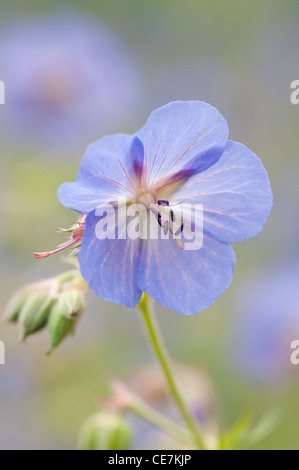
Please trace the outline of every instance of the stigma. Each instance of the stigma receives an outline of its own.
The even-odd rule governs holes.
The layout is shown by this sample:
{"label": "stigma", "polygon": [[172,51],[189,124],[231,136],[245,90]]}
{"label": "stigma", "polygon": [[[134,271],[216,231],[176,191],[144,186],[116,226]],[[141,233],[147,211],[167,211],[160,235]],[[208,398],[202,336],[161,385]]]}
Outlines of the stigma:
{"label": "stigma", "polygon": [[55,250],[43,252],[35,252],[33,256],[37,259],[42,259],[61,252],[68,249],[72,249],[68,254],[68,256],[73,256],[78,254],[82,243],[85,226],[86,215],[82,215],[78,222],[74,223],[74,225],[68,229],[60,229],[57,233],[66,234],[70,234],[66,242],[59,245]]}

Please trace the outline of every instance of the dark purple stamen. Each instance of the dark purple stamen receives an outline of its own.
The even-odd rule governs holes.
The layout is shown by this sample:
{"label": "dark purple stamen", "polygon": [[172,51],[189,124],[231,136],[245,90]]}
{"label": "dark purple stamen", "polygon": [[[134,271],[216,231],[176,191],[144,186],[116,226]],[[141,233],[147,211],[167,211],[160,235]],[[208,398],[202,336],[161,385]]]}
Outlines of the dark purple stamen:
{"label": "dark purple stamen", "polygon": [[162,219],[162,217],[160,212],[159,211],[157,217],[158,223],[160,226],[161,228],[162,226],[161,217]]}
{"label": "dark purple stamen", "polygon": [[165,200],[158,200],[158,205],[165,206],[169,206],[169,201]]}
{"label": "dark purple stamen", "polygon": [[182,223],[182,224],[179,228],[175,233],[176,237],[177,236],[181,233],[182,233],[184,227],[184,223]]}
{"label": "dark purple stamen", "polygon": [[170,210],[170,217],[172,222],[176,221],[175,220],[175,216],[173,210]]}

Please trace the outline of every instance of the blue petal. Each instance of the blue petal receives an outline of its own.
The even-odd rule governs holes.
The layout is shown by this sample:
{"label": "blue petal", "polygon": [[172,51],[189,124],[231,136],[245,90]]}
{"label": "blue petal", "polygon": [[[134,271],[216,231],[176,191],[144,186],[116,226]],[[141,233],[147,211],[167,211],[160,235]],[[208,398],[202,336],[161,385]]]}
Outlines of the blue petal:
{"label": "blue petal", "polygon": [[139,252],[139,240],[122,239],[118,238],[112,240],[108,239],[101,240],[96,237],[95,229],[100,217],[95,217],[95,212],[91,212],[86,219],[86,227],[84,232],[83,241],[79,254],[80,269],[83,277],[93,291],[100,297],[107,301],[121,304],[129,308],[133,308],[140,300],[142,293],[138,287],[136,282],[135,267]]}
{"label": "blue petal", "polygon": [[202,248],[196,251],[188,251],[180,250],[176,243],[172,238],[168,240],[153,240],[143,241],[137,272],[137,280],[139,288],[147,293],[162,305],[185,315],[197,313],[209,307],[227,288],[232,281],[235,258],[234,252],[230,245],[219,242],[205,235]]}
{"label": "blue petal", "polygon": [[163,179],[167,179],[186,167],[195,171],[197,167],[202,171],[215,163],[220,157],[226,145],[228,137],[228,129],[226,121],[217,110],[208,104],[197,101],[184,102],[178,101],[162,107],[153,112],[145,125],[136,135],[143,142],[145,153],[144,163],[149,185],[154,185]]}
{"label": "blue petal", "polygon": [[62,184],[58,189],[58,197],[60,202],[66,207],[81,213],[87,214],[103,203],[116,200],[118,196],[125,196],[129,198],[132,194],[132,161],[131,148],[133,140],[133,136],[122,134],[118,134],[106,137],[89,146],[82,160],[77,178],[75,182]]}
{"label": "blue petal", "polygon": [[213,238],[230,243],[244,240],[255,235],[260,232],[270,213],[273,201],[272,193],[267,173],[258,157],[245,146],[235,142],[229,141],[225,150],[219,161],[215,165],[204,172],[190,178],[184,185],[172,198],[177,201],[184,200],[185,203],[194,203],[203,204],[204,216],[203,225],[205,233],[209,233]]}

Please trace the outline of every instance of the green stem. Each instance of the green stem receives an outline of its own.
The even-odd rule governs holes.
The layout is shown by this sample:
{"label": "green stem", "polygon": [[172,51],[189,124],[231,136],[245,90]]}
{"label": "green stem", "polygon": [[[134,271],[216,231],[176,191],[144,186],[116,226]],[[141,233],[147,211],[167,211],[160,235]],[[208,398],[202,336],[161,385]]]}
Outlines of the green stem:
{"label": "green stem", "polygon": [[142,313],[146,328],[153,348],[159,361],[161,367],[164,373],[170,390],[175,401],[188,428],[193,436],[197,446],[201,450],[205,450],[206,447],[197,427],[193,419],[186,406],[177,386],[171,366],[169,357],[162,339],[160,336],[158,326],[149,306],[150,297],[146,294],[143,294],[139,306]]}

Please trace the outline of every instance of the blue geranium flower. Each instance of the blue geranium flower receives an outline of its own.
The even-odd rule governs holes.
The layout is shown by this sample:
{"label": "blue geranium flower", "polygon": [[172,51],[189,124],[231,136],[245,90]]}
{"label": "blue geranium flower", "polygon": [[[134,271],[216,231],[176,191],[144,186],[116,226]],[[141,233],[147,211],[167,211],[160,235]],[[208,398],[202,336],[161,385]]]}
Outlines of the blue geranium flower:
{"label": "blue geranium flower", "polygon": [[[260,232],[271,210],[272,196],[267,174],[259,158],[243,145],[228,140],[228,127],[226,121],[216,109],[204,102],[181,102],[177,101],[162,107],[153,112],[144,127],[134,135],[117,134],[103,138],[89,147],[83,159],[76,182],[63,184],[58,191],[59,200],[65,206],[87,216],[79,258],[82,275],[97,295],[108,301],[116,302],[131,308],[138,303],[144,291],[162,305],[186,315],[196,313],[209,307],[227,288],[232,280],[235,261],[235,254],[229,243],[244,240]],[[184,250],[174,235],[168,239],[123,239],[120,235],[116,240],[96,238],[95,227],[99,219],[95,209],[108,203],[114,203],[120,196],[136,202],[149,203],[182,204],[203,204],[203,246],[195,251]]]}
{"label": "blue geranium flower", "polygon": [[5,109],[6,133],[13,133],[14,141],[17,128],[19,137],[23,140],[30,138],[30,143],[51,145],[60,149],[93,139],[100,132],[108,132],[125,119],[133,118],[140,99],[141,82],[139,70],[134,58],[116,32],[104,23],[86,15],[67,10],[57,12],[30,20],[9,23],[0,29],[0,43],[1,78],[6,84],[6,105]]}

